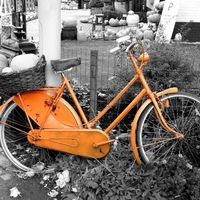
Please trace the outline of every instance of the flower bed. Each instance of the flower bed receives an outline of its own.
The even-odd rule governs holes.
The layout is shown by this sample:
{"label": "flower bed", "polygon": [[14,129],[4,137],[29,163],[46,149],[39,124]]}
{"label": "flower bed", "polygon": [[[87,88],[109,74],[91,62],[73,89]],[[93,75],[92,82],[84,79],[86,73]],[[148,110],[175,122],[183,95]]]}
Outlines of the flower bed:
{"label": "flower bed", "polygon": [[76,0],[62,0],[61,3],[61,10],[69,10],[78,9],[78,4]]}

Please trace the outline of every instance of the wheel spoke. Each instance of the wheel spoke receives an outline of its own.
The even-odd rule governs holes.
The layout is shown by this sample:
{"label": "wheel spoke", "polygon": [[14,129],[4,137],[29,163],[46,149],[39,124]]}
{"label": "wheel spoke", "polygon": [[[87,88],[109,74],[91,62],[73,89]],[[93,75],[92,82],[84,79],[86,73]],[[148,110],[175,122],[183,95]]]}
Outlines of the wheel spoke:
{"label": "wheel spoke", "polygon": [[[54,161],[55,155],[58,153],[50,150],[41,148],[33,145],[28,142],[27,136],[30,130],[31,130],[27,119],[25,113],[14,103],[10,105],[9,106],[6,111],[3,115],[0,123],[1,125],[1,132],[0,139],[2,148],[6,155],[13,164],[17,167],[23,170],[27,171],[29,170],[35,165],[39,162],[43,162],[46,166],[50,164]],[[32,126],[37,129],[38,125],[31,120]]]}
{"label": "wheel spoke", "polygon": [[152,104],[147,107],[141,116],[138,125],[136,138],[137,144],[141,158],[145,162],[149,162],[153,160],[160,160],[167,159],[174,154],[182,154],[187,157],[189,161],[196,165],[200,157],[200,100],[192,95],[184,93],[179,93],[175,94],[172,94],[164,97],[162,100],[167,100],[169,105],[165,107],[162,112],[167,124],[173,129],[178,132],[184,135],[184,138],[180,139],[175,134],[167,132],[160,124],[154,112],[154,108]]}

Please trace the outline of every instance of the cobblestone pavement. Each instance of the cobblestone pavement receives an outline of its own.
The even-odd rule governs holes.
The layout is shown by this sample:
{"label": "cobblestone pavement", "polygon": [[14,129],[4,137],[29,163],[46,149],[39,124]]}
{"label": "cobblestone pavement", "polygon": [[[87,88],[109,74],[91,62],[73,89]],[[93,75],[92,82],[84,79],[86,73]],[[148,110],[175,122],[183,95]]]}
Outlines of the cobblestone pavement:
{"label": "cobblestone pavement", "polygon": [[5,156],[0,146],[0,195],[0,200],[6,200],[13,199],[9,197],[9,189],[15,186],[11,184],[14,183],[13,179],[15,179],[15,174],[13,172],[14,168],[10,162]]}
{"label": "cobblestone pavement", "polygon": [[16,187],[21,194],[15,199],[28,200],[45,200],[49,199],[49,196],[47,195],[48,191],[47,189],[43,187],[40,183],[40,179],[36,176],[30,178],[24,179],[21,178],[16,175],[17,170],[6,157],[3,152],[1,146],[0,148],[0,200],[12,200],[15,198],[10,196],[10,189]]}

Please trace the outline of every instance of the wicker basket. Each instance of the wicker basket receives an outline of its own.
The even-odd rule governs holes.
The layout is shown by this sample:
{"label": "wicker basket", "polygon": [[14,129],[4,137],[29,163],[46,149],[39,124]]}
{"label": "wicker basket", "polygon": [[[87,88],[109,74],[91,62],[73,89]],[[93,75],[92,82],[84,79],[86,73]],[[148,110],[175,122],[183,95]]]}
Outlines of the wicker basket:
{"label": "wicker basket", "polygon": [[39,88],[44,87],[46,83],[45,77],[45,73],[46,61],[44,56],[41,56],[41,57],[37,65],[33,67],[28,69],[22,70],[19,72],[15,72],[8,74],[1,74],[0,77],[0,93],[6,94],[10,96],[11,96],[17,93],[22,92],[28,91],[35,90]]}

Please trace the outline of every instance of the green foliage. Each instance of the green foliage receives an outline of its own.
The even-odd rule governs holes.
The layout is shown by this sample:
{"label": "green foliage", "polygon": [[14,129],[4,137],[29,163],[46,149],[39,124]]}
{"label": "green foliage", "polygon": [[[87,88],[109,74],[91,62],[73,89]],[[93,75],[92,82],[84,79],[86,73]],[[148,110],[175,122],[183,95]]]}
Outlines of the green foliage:
{"label": "green foliage", "polygon": [[114,7],[111,5],[106,5],[103,7],[103,11],[114,11]]}
{"label": "green foliage", "polygon": [[147,23],[147,19],[146,14],[145,12],[136,12],[134,13],[139,15],[140,22],[142,22]]}
{"label": "green foliage", "polygon": [[[196,59],[200,53],[200,50],[196,46],[184,45],[179,43],[167,44],[163,44],[152,42],[147,50],[150,56],[150,60],[147,65],[143,67],[144,74],[150,86],[153,91],[159,91],[171,87],[177,87],[183,91],[189,91],[192,89],[198,89],[197,80],[200,74],[200,71],[194,69]],[[131,63],[127,64],[120,57],[120,67],[118,67],[114,75],[115,78],[109,83],[108,93],[109,95],[109,99],[111,99],[133,78],[134,72],[129,70],[132,69]],[[133,98],[141,89],[136,81],[135,87],[131,88],[128,92],[122,99],[123,103],[129,96],[129,99]]]}
{"label": "green foliage", "polygon": [[[53,164],[56,169],[56,173],[55,174],[51,174],[51,178],[43,182],[48,188],[55,188],[59,193],[60,199],[98,200],[157,200],[169,200],[180,199],[195,200],[200,198],[200,171],[196,168],[189,164],[187,160],[181,155],[173,155],[169,161],[170,162],[162,162],[150,163],[147,165],[138,166],[135,162],[131,152],[128,139],[123,139],[118,145],[114,145],[108,156],[100,160],[90,160],[76,156],[62,155],[58,156],[56,160],[57,165]],[[63,171],[67,169],[69,171],[70,181],[62,188],[56,187],[55,183],[57,178],[56,174]]]}
{"label": "green foliage", "polygon": [[[48,180],[43,181],[43,184],[50,189],[55,189],[59,192],[58,199],[91,200],[172,200],[176,199],[183,200],[183,199],[192,200],[200,199],[200,170],[190,164],[188,160],[181,155],[172,155],[168,162],[167,161],[151,163],[140,166],[136,164],[131,150],[129,134],[127,136],[112,144],[111,151],[105,158],[97,160],[91,160],[75,156],[70,156],[66,154],[59,154],[54,165],[55,171]],[[179,44],[158,44],[152,43],[148,52],[149,52],[151,59],[147,66],[144,67],[145,74],[153,90],[159,90],[176,85],[182,90],[186,90],[192,87],[199,73],[193,70],[194,60],[199,51],[196,47],[184,47]],[[110,89],[103,92],[108,95],[104,99],[104,103],[118,93],[121,88],[127,83],[134,74],[133,70],[128,70],[129,64],[122,57],[118,63],[121,67],[120,72],[116,71],[113,77],[109,82]],[[88,99],[89,95],[86,87],[75,87],[74,89],[84,108],[88,112]],[[56,186],[57,173],[68,169],[70,176],[70,181],[62,188]],[[118,111],[125,101],[136,95],[141,88],[136,83],[136,87],[130,89],[128,94],[117,104]],[[111,133],[111,137],[116,137],[119,133]],[[104,121],[110,121],[109,117]]]}
{"label": "green foliage", "polygon": [[90,9],[92,7],[103,7],[104,5],[102,1],[100,0],[91,0],[89,1],[89,5]]}
{"label": "green foliage", "polygon": [[188,23],[184,23],[182,26],[181,24],[180,28],[176,31],[181,34],[182,38],[182,42],[183,41],[187,40],[185,39],[188,34],[191,30],[191,28],[186,27],[189,25],[190,25],[191,22],[186,22]]}
{"label": "green foliage", "polygon": [[200,52],[198,48],[194,46],[186,45],[185,46],[179,43],[165,44],[156,43],[152,43],[149,50],[150,60],[144,70],[151,87],[155,90],[161,90],[166,88],[175,86],[179,88],[179,90],[188,90],[193,87],[195,87],[196,80],[199,75],[199,71],[195,71],[194,67],[194,63],[196,59],[196,57]]}
{"label": "green foliage", "polygon": [[122,12],[118,11],[105,10],[102,12],[104,15],[104,19],[107,20],[111,19],[112,18],[117,19],[115,18],[121,19],[123,14]]}

